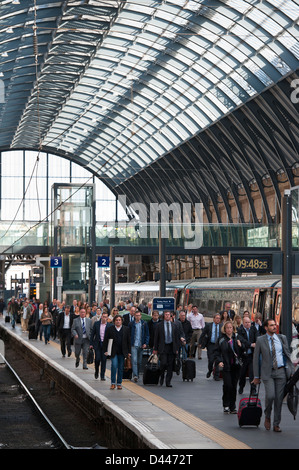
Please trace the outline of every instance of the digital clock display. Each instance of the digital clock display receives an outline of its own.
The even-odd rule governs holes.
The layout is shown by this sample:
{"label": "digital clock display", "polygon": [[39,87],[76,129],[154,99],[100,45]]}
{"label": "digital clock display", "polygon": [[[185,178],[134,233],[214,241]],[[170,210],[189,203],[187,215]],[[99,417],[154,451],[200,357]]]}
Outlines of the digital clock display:
{"label": "digital clock display", "polygon": [[265,273],[272,273],[272,255],[258,255],[260,254],[252,255],[248,255],[246,254],[244,255],[230,253],[230,259],[231,273],[244,273],[248,272]]}

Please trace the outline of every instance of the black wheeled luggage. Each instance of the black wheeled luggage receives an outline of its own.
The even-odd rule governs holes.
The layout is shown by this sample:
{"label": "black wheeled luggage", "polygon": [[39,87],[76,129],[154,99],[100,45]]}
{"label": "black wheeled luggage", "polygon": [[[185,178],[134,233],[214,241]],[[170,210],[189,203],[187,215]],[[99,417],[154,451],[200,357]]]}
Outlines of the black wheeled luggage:
{"label": "black wheeled luggage", "polygon": [[239,405],[238,414],[238,418],[239,426],[259,426],[262,414],[262,407],[260,399],[258,398],[258,394],[253,397],[250,393],[249,397],[241,399]]}
{"label": "black wheeled luggage", "polygon": [[10,317],[11,316],[7,315],[5,317],[5,323],[10,323]]}
{"label": "black wheeled luggage", "polygon": [[146,385],[156,385],[158,384],[161,372],[159,365],[158,356],[152,354],[149,358],[147,362],[144,367],[143,376],[143,384]]}
{"label": "black wheeled luggage", "polygon": [[143,377],[143,384],[146,385],[157,385],[159,381],[161,371],[160,370],[157,366],[153,366],[152,364],[147,363],[144,368]]}
{"label": "black wheeled luggage", "polygon": [[182,375],[183,381],[187,380],[188,382],[189,380],[193,381],[193,380],[196,376],[196,368],[195,361],[191,359],[186,359],[182,361]]}

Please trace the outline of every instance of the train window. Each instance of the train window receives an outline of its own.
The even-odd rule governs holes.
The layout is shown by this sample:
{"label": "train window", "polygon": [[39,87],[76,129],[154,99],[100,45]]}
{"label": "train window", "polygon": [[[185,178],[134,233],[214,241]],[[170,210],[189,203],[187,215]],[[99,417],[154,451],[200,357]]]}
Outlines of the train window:
{"label": "train window", "polygon": [[217,300],[216,302],[215,309],[215,314],[216,312],[219,313],[222,309],[222,302],[221,300]]}
{"label": "train window", "polygon": [[276,308],[276,315],[279,315],[280,313],[281,296],[281,294],[279,294],[277,299]]}
{"label": "train window", "polygon": [[206,308],[206,301],[204,300],[202,300],[200,304],[200,307],[202,310]]}
{"label": "train window", "polygon": [[255,294],[254,299],[253,312],[254,314],[258,312],[258,304],[259,294]]}
{"label": "train window", "polygon": [[215,302],[214,300],[209,300],[208,303],[208,311],[210,312],[214,312]]}

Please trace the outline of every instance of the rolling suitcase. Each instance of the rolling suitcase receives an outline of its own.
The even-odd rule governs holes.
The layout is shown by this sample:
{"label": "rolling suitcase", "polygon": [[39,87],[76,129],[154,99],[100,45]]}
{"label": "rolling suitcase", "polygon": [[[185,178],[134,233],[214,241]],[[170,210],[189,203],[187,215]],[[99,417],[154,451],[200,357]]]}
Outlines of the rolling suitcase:
{"label": "rolling suitcase", "polygon": [[161,373],[159,365],[158,356],[152,354],[149,358],[147,362],[144,367],[143,376],[143,384],[146,385],[157,385],[159,381],[160,375]]}
{"label": "rolling suitcase", "polygon": [[149,363],[147,363],[144,368],[143,377],[143,384],[146,385],[157,385],[159,381],[160,375],[160,370],[158,366],[153,365]]}
{"label": "rolling suitcase", "polygon": [[239,426],[259,426],[262,414],[262,409],[261,402],[257,395],[252,397],[251,392],[249,397],[241,399],[239,403],[238,418]]}
{"label": "rolling suitcase", "polygon": [[5,323],[10,323],[10,317],[11,316],[7,315],[5,317]]}
{"label": "rolling suitcase", "polygon": [[189,380],[193,381],[193,380],[196,376],[196,370],[195,361],[191,359],[187,359],[182,361],[182,375],[183,381],[187,380],[188,382]]}
{"label": "rolling suitcase", "polygon": [[183,348],[182,353],[182,375],[183,381],[187,380],[187,381],[191,380],[192,382],[196,375],[196,368],[195,361],[192,359],[188,359],[187,356],[187,351],[185,348],[185,352]]}

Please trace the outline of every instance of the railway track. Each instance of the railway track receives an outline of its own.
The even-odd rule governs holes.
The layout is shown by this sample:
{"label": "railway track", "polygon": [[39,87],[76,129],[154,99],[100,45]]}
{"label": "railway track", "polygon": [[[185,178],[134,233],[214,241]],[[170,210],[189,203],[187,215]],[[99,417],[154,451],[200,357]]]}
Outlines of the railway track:
{"label": "railway track", "polygon": [[[0,353],[1,358],[8,369],[12,378],[9,378],[6,373],[4,380],[0,383],[1,417],[1,421],[0,444],[0,448],[30,448],[65,449],[69,450],[76,449],[99,449],[104,448],[95,443],[91,447],[71,445],[63,436],[46,413],[42,408],[16,371],[4,356]],[[64,432],[68,433],[66,427]],[[2,368],[2,373],[5,373]],[[27,438],[30,434],[30,439]]]}

